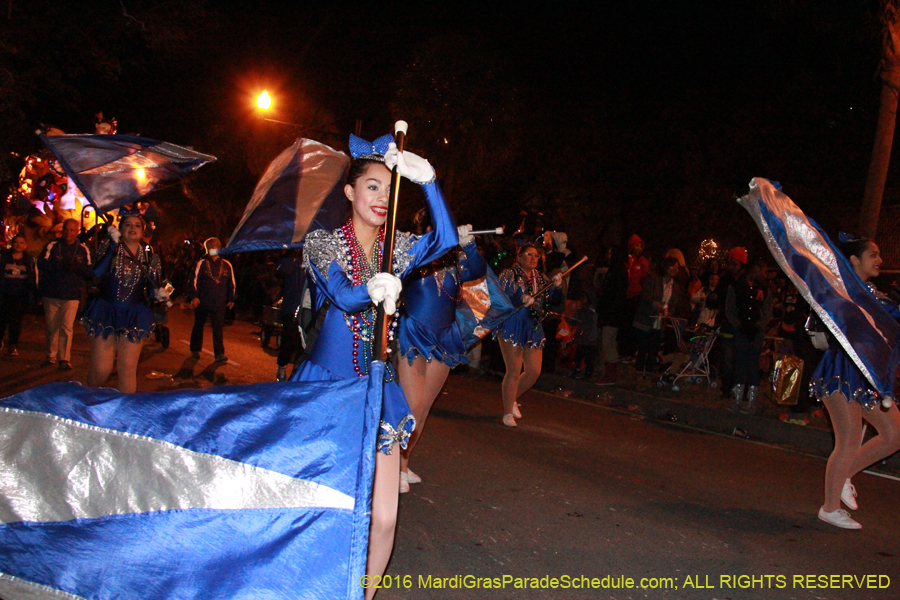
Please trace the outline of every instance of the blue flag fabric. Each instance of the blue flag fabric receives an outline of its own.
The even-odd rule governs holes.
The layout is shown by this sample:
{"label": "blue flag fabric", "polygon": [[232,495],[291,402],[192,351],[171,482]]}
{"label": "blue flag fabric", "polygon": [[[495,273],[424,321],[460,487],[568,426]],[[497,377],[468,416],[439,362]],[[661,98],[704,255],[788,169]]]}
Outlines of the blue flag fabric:
{"label": "blue flag fabric", "polygon": [[307,232],[317,229],[333,230],[341,225],[349,215],[349,204],[343,192],[345,174],[349,159],[347,155],[319,142],[301,138],[283,152],[271,163],[258,183],[239,223],[221,254],[248,251],[286,249],[300,247]]}
{"label": "blue flag fabric", "polygon": [[806,216],[793,201],[766,179],[754,178],[750,184],[750,192],[738,201],[749,213],[758,226],[769,248],[779,265],[875,390],[889,402],[894,398],[894,381],[900,361],[900,326],[882,307],[855,272],[848,260],[816,222]]}
{"label": "blue flag fabric", "polygon": [[63,168],[100,215],[133,202],[159,188],[178,181],[207,163],[216,161],[215,157],[172,144],[147,138],[123,135],[103,135],[71,134],[52,136],[40,136],[43,142],[59,161]]}
{"label": "blue flag fabric", "polygon": [[359,582],[365,571],[376,436],[378,431],[384,364],[375,362],[368,379],[295,383],[278,383],[128,395],[109,389],[89,389],[76,384],[49,384],[0,401],[0,596],[6,600],[46,598],[85,598],[200,599],[363,598]]}
{"label": "blue flag fabric", "polygon": [[517,310],[503,291],[501,284],[492,269],[488,266],[484,277],[474,281],[463,283],[461,289],[461,302],[457,305],[456,316],[456,322],[461,334],[464,346],[468,349],[486,336]]}

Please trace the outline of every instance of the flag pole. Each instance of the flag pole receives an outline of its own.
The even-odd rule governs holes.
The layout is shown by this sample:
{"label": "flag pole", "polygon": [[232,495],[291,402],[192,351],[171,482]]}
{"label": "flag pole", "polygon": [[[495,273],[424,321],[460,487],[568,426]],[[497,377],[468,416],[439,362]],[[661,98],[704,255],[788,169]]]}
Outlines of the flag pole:
{"label": "flag pole", "polygon": [[[400,177],[396,165],[392,168],[391,183],[391,192],[389,196],[387,218],[384,226],[385,230],[384,243],[380,272],[392,273],[393,251],[396,229],[396,207],[399,195]],[[374,333],[375,337],[373,352],[373,360],[387,361],[387,340],[389,316],[385,314],[384,302],[377,305],[377,313]],[[406,135],[408,128],[407,122],[401,120],[395,123],[395,140],[399,153],[404,150]]]}

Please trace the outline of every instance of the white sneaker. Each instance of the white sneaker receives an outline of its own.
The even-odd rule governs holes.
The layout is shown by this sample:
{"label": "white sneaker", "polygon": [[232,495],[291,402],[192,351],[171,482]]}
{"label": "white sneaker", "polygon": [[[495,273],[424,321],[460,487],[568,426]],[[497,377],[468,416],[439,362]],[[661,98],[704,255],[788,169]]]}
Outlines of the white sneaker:
{"label": "white sneaker", "polygon": [[414,484],[421,483],[422,478],[416,474],[409,468],[406,473],[407,473],[407,479],[410,484]]}
{"label": "white sneaker", "polygon": [[512,409],[512,416],[517,419],[521,419],[522,415],[519,409],[521,405],[519,403],[515,402]]}
{"label": "white sneaker", "polygon": [[861,524],[852,519],[847,511],[843,509],[838,509],[831,512],[826,512],[823,506],[821,507],[818,513],[818,518],[823,521],[838,527],[846,529],[860,529],[862,528]]}
{"label": "white sneaker", "polygon": [[410,491],[410,487],[408,477],[406,472],[401,471],[400,474],[399,489],[399,493],[402,494],[408,493]]}
{"label": "white sneaker", "polygon": [[503,426],[512,427],[517,427],[517,424],[513,415],[511,414],[505,414],[502,419]]}
{"label": "white sneaker", "polygon": [[841,495],[841,500],[846,506],[852,510],[858,510],[858,505],[856,501],[857,493],[854,486],[849,477],[844,483]]}

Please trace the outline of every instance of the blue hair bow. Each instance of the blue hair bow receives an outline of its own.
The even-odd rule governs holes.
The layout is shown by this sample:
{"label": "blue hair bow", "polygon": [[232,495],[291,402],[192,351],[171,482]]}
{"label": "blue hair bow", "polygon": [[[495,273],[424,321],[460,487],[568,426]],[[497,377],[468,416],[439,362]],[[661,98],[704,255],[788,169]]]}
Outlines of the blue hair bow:
{"label": "blue hair bow", "polygon": [[394,142],[394,137],[390,134],[386,134],[378,138],[371,143],[353,134],[350,134],[349,143],[349,148],[353,158],[369,157],[374,158],[382,158],[386,151],[388,150],[389,144]]}

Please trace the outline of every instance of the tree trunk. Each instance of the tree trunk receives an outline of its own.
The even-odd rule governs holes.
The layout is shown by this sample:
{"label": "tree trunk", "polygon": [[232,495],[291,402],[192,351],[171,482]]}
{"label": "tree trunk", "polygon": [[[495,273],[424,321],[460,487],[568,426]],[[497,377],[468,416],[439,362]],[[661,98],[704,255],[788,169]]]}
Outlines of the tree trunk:
{"label": "tree trunk", "polygon": [[857,234],[870,239],[875,239],[893,142],[900,87],[900,23],[900,12],[890,5],[884,12],[885,31],[884,51],[881,69],[882,87],[879,114],[874,145],[864,193]]}

